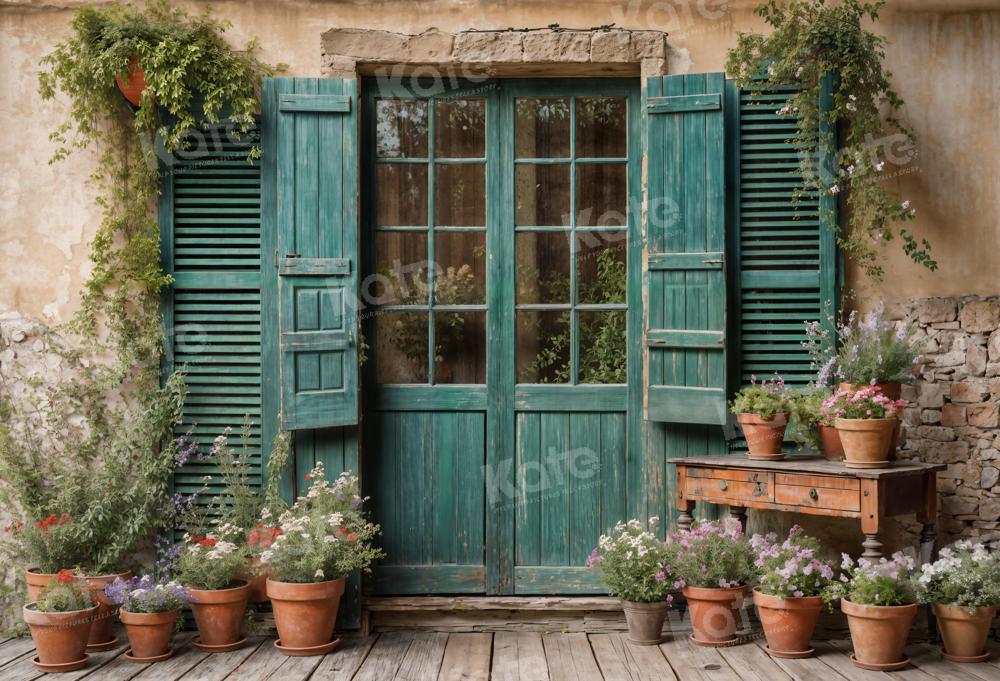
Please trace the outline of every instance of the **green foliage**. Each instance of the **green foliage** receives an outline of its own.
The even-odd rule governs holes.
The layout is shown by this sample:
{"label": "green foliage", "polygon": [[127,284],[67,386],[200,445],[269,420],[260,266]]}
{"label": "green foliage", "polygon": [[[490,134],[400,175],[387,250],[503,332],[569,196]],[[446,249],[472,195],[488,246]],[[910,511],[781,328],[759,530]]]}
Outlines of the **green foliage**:
{"label": "green foliage", "polygon": [[789,391],[789,398],[791,419],[786,432],[786,437],[802,446],[817,449],[820,445],[817,428],[820,425],[834,425],[826,422],[821,413],[822,404],[833,394],[829,387],[813,385],[800,390]]}
{"label": "green foliage", "polygon": [[89,609],[94,606],[93,594],[88,583],[73,576],[69,570],[61,570],[50,582],[41,589],[35,608],[40,612],[71,612]]}
{"label": "green foliage", "polygon": [[674,589],[674,579],[668,564],[668,552],[665,545],[656,535],[659,519],[655,517],[649,519],[649,530],[644,530],[639,520],[617,523],[608,535],[602,535],[587,562],[588,567],[595,570],[608,588],[608,593],[627,602],[651,603],[661,601],[672,601],[670,591]]}
{"label": "green foliage", "polygon": [[[902,149],[912,154],[915,144],[912,132],[899,118],[903,102],[891,85],[891,73],[884,67],[886,38],[864,28],[863,21],[875,22],[885,0],[870,2],[859,0],[792,0],[788,3],[768,0],[754,10],[773,30],[767,35],[740,32],[736,46],[729,51],[725,70],[743,87],[762,94],[777,85],[793,84],[801,88],[778,113],[783,116],[796,116],[799,132],[792,141],[800,151],[801,172],[806,178],[805,192],[836,196],[844,191],[848,226],[828,225],[836,231],[838,243],[872,279],[879,280],[884,275],[880,247],[896,238],[895,226],[913,219],[916,211],[886,186],[889,181],[880,175],[887,160],[894,161]],[[913,261],[933,271],[938,268],[926,239],[917,240],[907,229],[898,229],[904,251]],[[835,77],[830,110],[821,109],[823,82],[829,75]],[[819,151],[836,160],[827,167],[815,167]],[[842,132],[845,151],[836,155],[838,129]]]}
{"label": "green foliage", "polygon": [[914,378],[914,369],[923,351],[924,343],[916,338],[914,324],[896,323],[886,318],[885,308],[881,305],[864,316],[852,312],[845,323],[838,328],[838,352],[836,373],[842,381],[856,385],[872,385],[888,383],[911,383]]}
{"label": "green foliage", "polygon": [[[360,496],[358,478],[345,471],[332,485],[326,480],[322,464],[318,464],[306,477],[311,481],[307,495],[297,499],[294,505],[279,518],[279,529],[273,541],[260,555],[260,561],[270,568],[273,579],[286,582],[311,583],[336,579],[358,569],[369,571],[371,562],[386,555],[371,542],[379,533],[379,526],[368,521],[361,507],[365,499]],[[270,515],[266,513],[261,517],[262,523],[270,522]]]}
{"label": "green foliage", "polygon": [[749,584],[757,577],[756,552],[742,531],[738,521],[729,519],[725,521],[703,521],[695,523],[691,530],[679,530],[671,535],[668,542],[668,563],[673,567],[678,580],[677,587],[728,588]]}
{"label": "green foliage", "polygon": [[202,590],[216,590],[230,587],[239,576],[246,572],[248,556],[245,534],[241,527],[227,523],[218,526],[215,531],[204,534],[184,534],[185,545],[178,559],[179,579],[185,586]]}
{"label": "green foliage", "polygon": [[912,604],[916,601],[915,583],[912,577],[915,563],[912,557],[896,552],[891,559],[880,558],[876,563],[862,557],[856,563],[846,554],[842,554],[841,568],[843,572],[838,581],[830,583],[823,595],[827,602],[843,598],[860,605],[892,606]]}
{"label": "green foliage", "polygon": [[1000,604],[1000,556],[986,549],[983,544],[975,544],[968,540],[963,540],[940,550],[938,561],[923,565],[917,583],[919,602],[925,604],[935,603],[973,608]]}
{"label": "green foliage", "polygon": [[751,385],[740,390],[730,403],[730,411],[735,414],[751,414],[770,421],[776,414],[786,414],[790,412],[791,404],[788,391],[782,377],[776,374],[774,379],[758,383],[755,376],[751,376]]}

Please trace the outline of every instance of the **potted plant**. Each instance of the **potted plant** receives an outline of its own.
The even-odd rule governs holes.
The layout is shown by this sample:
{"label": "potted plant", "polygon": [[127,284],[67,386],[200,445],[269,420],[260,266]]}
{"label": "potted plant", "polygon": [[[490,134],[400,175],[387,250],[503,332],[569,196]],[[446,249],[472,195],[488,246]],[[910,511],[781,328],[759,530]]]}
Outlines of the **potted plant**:
{"label": "potted plant", "polygon": [[668,560],[677,578],[673,587],[681,588],[688,605],[693,631],[691,638],[697,645],[710,646],[730,645],[735,642],[740,612],[750,584],[756,576],[755,555],[737,520],[728,520],[696,523],[691,530],[679,530],[671,535],[668,545]]}
{"label": "potted plant", "polygon": [[23,617],[30,630],[37,653],[33,661],[37,668],[44,672],[65,672],[82,668],[89,659],[86,649],[92,623],[98,612],[90,587],[75,576],[71,570],[65,569],[59,571],[48,585],[41,590],[38,600],[23,607]]}
{"label": "potted plant", "polygon": [[119,578],[105,587],[105,597],[119,607],[119,618],[124,626],[130,647],[123,655],[132,662],[151,663],[167,659],[174,653],[168,645],[176,625],[179,611],[189,600],[187,592],[178,582],[158,580],[150,575],[124,580]]}
{"label": "potted plant", "polygon": [[862,558],[855,562],[845,553],[841,566],[843,573],[838,580],[831,583],[824,595],[828,602],[840,598],[842,611],[847,617],[854,650],[851,659],[860,668],[878,671],[900,670],[910,662],[903,652],[913,620],[917,612],[916,593],[911,574],[914,568],[914,559],[898,552],[889,560],[882,558],[875,562]]}
{"label": "potted plant", "polygon": [[83,554],[78,545],[74,527],[69,527],[74,522],[68,513],[56,514],[52,513],[43,519],[26,524],[22,520],[8,527],[8,532],[23,545],[33,567],[27,569],[25,575],[29,602],[37,601],[43,588],[49,585],[59,571],[79,564]]}
{"label": "potted plant", "polygon": [[990,657],[985,645],[1000,599],[1000,557],[990,552],[982,545],[963,539],[950,547],[941,549],[938,560],[923,566],[917,581],[918,598],[921,603],[932,605],[944,643],[941,653],[945,659],[955,662],[980,662]]}
{"label": "potted plant", "polygon": [[811,656],[814,651],[809,645],[819,614],[824,604],[823,593],[834,577],[833,564],[819,558],[820,548],[817,540],[804,534],[800,527],[794,526],[784,541],[778,543],[776,534],[755,535],[750,539],[757,556],[755,563],[760,572],[759,585],[753,589],[753,597],[768,644],[765,649],[772,657],[799,658]]}
{"label": "potted plant", "polygon": [[383,552],[371,544],[372,540],[379,532],[379,526],[368,521],[361,507],[365,499],[360,496],[358,478],[346,471],[332,483],[326,480],[323,465],[319,464],[306,476],[310,483],[309,491],[279,518],[279,532],[273,542],[261,555],[261,561],[271,571],[267,583],[267,595],[271,599],[278,636],[275,647],[284,654],[296,656],[322,655],[336,647],[340,639],[334,637],[334,628],[347,573],[360,569],[368,572],[372,561],[383,556]]}
{"label": "potted plant", "polygon": [[833,420],[844,449],[846,466],[850,468],[882,468],[890,465],[889,453],[898,420],[898,415],[907,404],[905,400],[892,400],[875,386],[868,386],[856,390],[842,389],[826,400],[821,408],[823,419]]}
{"label": "potted plant", "polygon": [[666,546],[657,537],[658,518],[649,518],[649,529],[645,531],[638,520],[617,523],[608,535],[602,534],[586,565],[597,572],[606,586],[609,594],[620,599],[626,618],[629,640],[636,645],[655,645],[660,642],[666,613],[672,602],[675,579],[671,573]]}
{"label": "potted plant", "polygon": [[781,450],[788,421],[790,406],[788,395],[783,379],[778,375],[771,381],[764,380],[758,384],[755,376],[751,376],[751,386],[744,388],[736,394],[730,405],[730,410],[736,415],[742,427],[749,449],[748,458],[758,460],[779,460],[785,457]]}
{"label": "potted plant", "polygon": [[241,627],[248,602],[249,586],[247,581],[238,577],[246,568],[247,555],[241,528],[228,524],[222,524],[215,531],[204,534],[184,534],[185,547],[178,559],[181,583],[186,585],[199,634],[191,642],[204,652],[224,652],[237,649],[247,640],[241,636]]}
{"label": "potted plant", "polygon": [[787,433],[789,438],[803,446],[820,450],[825,458],[832,461],[843,460],[843,448],[833,423],[821,411],[823,403],[832,395],[832,391],[826,386],[812,384],[799,391],[790,391],[791,417]]}

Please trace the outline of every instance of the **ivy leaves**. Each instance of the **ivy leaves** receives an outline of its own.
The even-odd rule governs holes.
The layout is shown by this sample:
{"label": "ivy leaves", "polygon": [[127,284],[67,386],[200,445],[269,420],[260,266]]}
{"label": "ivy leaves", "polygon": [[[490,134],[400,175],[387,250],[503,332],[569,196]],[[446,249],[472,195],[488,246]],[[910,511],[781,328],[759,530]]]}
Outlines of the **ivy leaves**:
{"label": "ivy leaves", "polygon": [[[786,5],[769,0],[754,10],[775,30],[768,36],[742,33],[727,58],[726,69],[742,87],[761,94],[780,85],[793,84],[800,88],[777,115],[795,117],[799,131],[792,141],[800,151],[800,169],[807,182],[798,195],[810,193],[836,197],[843,202],[846,225],[831,224],[840,246],[874,281],[883,276],[881,249],[898,235],[902,239],[903,252],[915,262],[933,271],[938,265],[931,255],[930,243],[897,226],[914,218],[916,210],[886,185],[890,176],[907,172],[904,166],[916,159],[913,133],[898,116],[904,102],[891,86],[891,72],[884,67],[886,38],[865,29],[862,21],[876,22],[884,0],[869,2],[850,0],[828,5],[826,0],[793,0]],[[831,159],[820,167],[816,160]],[[842,136],[842,147],[838,149],[838,134]]]}

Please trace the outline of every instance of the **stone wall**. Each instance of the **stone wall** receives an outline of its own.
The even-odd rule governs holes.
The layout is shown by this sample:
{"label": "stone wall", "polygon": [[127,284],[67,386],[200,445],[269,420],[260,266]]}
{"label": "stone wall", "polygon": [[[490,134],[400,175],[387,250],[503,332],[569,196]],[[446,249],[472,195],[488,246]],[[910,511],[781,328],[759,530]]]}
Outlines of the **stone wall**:
{"label": "stone wall", "polygon": [[938,475],[939,505],[939,546],[963,536],[1000,547],[1000,363],[1000,298],[967,298],[923,298],[898,307],[897,316],[916,326],[918,335],[926,339],[926,350],[915,384],[904,388],[904,397],[912,402],[904,413],[903,444],[899,456],[912,460],[947,464],[948,468]]}

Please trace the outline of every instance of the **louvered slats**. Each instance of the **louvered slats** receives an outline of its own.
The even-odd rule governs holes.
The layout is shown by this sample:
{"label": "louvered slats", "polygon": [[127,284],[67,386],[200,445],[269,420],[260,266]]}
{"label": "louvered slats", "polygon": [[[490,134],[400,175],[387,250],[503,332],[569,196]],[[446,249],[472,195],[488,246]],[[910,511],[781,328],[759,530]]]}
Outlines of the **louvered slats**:
{"label": "louvered slats", "polygon": [[[184,152],[172,168],[172,269],[175,279],[172,313],[175,330],[173,348],[174,365],[186,367],[189,393],[184,410],[184,422],[174,429],[181,435],[194,425],[193,438],[205,453],[227,426],[232,428],[229,446],[241,448],[240,430],[247,415],[252,424],[248,441],[253,484],[261,483],[261,423],[260,166],[246,161],[251,145],[260,143],[257,130],[248,135],[236,140],[232,134],[209,134],[213,152]],[[205,476],[213,476],[202,504],[223,491],[214,465],[193,460],[175,474],[175,490],[187,494],[202,487]]]}

